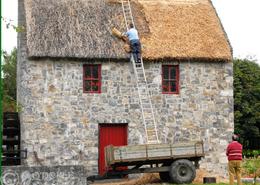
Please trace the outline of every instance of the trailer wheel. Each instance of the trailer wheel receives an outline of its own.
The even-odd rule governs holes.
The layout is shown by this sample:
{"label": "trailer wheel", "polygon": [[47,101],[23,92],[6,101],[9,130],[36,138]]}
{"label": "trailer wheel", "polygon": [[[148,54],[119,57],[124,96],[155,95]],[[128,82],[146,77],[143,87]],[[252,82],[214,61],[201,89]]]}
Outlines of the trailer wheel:
{"label": "trailer wheel", "polygon": [[182,184],[187,183],[191,183],[194,179],[196,175],[196,171],[195,167],[192,162],[186,159],[175,160],[171,165],[169,174],[170,178],[170,179],[173,183]]}
{"label": "trailer wheel", "polygon": [[169,172],[159,172],[159,174],[161,181],[165,182],[169,182],[170,181],[170,177]]}

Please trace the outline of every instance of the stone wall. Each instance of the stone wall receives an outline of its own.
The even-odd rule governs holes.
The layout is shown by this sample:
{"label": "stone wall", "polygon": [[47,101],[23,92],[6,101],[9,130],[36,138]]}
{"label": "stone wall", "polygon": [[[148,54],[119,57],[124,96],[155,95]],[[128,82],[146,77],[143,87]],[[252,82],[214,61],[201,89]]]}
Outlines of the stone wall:
{"label": "stone wall", "polygon": [[[21,81],[20,102],[22,106],[21,118],[22,128],[22,147],[28,149],[28,159],[24,162],[28,165],[75,165],[82,164],[93,173],[97,173],[98,151],[98,125],[102,123],[128,123],[128,144],[140,144],[146,142],[143,136],[144,128],[141,122],[141,113],[135,80],[131,64],[126,62],[102,62],[102,94],[83,93],[82,75],[84,62],[74,61],[27,60],[22,69]],[[180,94],[176,95],[170,94],[161,94],[161,63],[145,63],[145,69],[155,111],[155,116],[157,120],[160,140],[167,143],[200,139],[204,141],[207,155],[202,166],[215,173],[226,165],[225,149],[230,135],[233,131],[233,107],[232,74],[232,64],[226,63],[182,62],[178,65],[180,69]]]}
{"label": "stone wall", "polygon": [[61,185],[86,185],[87,183],[85,171],[83,166],[63,166],[47,167],[41,166],[43,167],[28,167],[19,166],[15,167],[3,167],[3,171],[2,175],[1,184],[6,185]]}

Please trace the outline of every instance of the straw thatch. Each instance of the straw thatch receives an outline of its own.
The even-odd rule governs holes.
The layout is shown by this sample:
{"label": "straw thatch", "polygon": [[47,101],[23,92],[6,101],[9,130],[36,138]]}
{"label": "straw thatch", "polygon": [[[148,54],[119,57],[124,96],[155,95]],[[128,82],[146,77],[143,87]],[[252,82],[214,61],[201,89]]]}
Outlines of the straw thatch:
{"label": "straw thatch", "polygon": [[[129,57],[124,48],[124,43],[112,35],[112,28],[115,27],[121,31],[125,31],[125,26],[123,18],[121,4],[116,0],[25,0],[25,11],[27,27],[27,40],[28,52],[30,57],[49,57],[98,58],[102,59],[111,58],[119,59]],[[155,59],[171,58],[186,59],[191,58],[217,60],[231,60],[231,48],[213,6],[209,0],[132,0],[133,9],[135,22],[140,34],[143,47],[143,56],[147,59]]]}

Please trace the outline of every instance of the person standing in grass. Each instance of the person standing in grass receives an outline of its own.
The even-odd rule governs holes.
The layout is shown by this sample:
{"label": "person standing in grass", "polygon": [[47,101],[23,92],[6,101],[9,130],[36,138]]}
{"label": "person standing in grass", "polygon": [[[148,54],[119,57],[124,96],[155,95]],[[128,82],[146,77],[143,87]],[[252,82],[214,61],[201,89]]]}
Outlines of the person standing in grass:
{"label": "person standing in grass", "polygon": [[233,135],[232,137],[232,141],[228,146],[226,150],[226,154],[228,158],[228,164],[229,180],[229,184],[232,185],[234,184],[234,177],[236,176],[238,185],[242,185],[241,179],[241,175],[242,157],[242,152],[243,148],[241,144],[238,141],[239,137],[237,135]]}

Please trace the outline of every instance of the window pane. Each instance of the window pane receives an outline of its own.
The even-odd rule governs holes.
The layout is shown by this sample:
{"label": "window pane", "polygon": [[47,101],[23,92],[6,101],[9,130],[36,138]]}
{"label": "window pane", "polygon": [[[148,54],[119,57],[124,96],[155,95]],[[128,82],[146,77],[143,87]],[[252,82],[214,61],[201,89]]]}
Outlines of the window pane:
{"label": "window pane", "polygon": [[92,67],[92,77],[94,78],[98,78],[98,66],[96,65]]}
{"label": "window pane", "polygon": [[177,92],[177,86],[175,85],[177,85],[176,82],[177,81],[171,81],[170,84],[170,92]]}
{"label": "window pane", "polygon": [[85,91],[91,91],[91,81],[85,81]]}
{"label": "window pane", "polygon": [[170,79],[176,79],[176,67],[174,66],[173,65],[170,69]]}
{"label": "window pane", "polygon": [[162,86],[162,92],[169,92],[170,91],[169,86],[169,82],[167,81],[163,81]]}
{"label": "window pane", "polygon": [[163,66],[163,79],[169,79],[169,66]]}
{"label": "window pane", "polygon": [[99,83],[96,79],[95,81],[92,81],[92,91],[98,91],[99,89]]}
{"label": "window pane", "polygon": [[90,66],[86,66],[85,69],[85,78],[91,78],[91,67]]}

